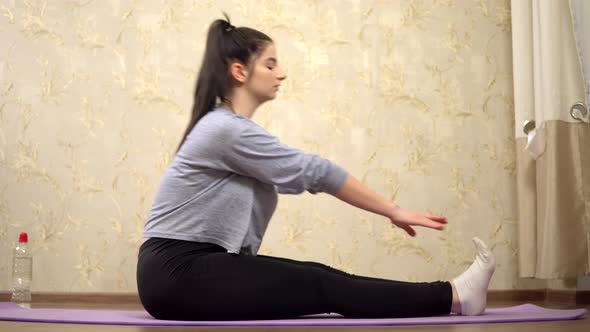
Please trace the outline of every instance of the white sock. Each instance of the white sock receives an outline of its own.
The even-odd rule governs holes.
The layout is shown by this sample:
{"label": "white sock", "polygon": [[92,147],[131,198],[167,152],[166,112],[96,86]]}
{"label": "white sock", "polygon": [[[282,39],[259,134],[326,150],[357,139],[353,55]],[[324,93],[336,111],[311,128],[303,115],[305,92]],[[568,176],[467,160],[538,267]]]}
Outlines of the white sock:
{"label": "white sock", "polygon": [[487,302],[487,292],[488,286],[495,269],[496,262],[493,254],[481,239],[474,237],[472,240],[476,247],[477,251],[476,259],[469,269],[453,280],[459,299],[461,306],[461,315],[481,315],[485,309]]}

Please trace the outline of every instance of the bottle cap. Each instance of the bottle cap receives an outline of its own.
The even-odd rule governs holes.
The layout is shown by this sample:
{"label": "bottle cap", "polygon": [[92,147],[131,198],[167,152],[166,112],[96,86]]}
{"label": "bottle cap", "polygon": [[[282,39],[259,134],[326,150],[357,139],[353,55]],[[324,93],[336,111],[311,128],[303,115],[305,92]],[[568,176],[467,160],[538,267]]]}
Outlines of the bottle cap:
{"label": "bottle cap", "polygon": [[19,239],[19,243],[27,243],[28,241],[28,236],[26,232],[21,232],[23,233],[20,233]]}

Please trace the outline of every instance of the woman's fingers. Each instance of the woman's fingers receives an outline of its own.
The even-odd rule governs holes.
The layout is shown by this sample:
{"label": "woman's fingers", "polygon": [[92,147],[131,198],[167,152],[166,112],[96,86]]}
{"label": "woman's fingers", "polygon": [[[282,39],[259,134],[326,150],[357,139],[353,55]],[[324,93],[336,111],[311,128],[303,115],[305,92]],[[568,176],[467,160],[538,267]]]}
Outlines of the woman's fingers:
{"label": "woman's fingers", "polygon": [[418,224],[422,226],[427,227],[438,230],[443,230],[444,228],[444,224],[446,223],[442,223],[434,221],[428,218],[423,217],[418,220]]}
{"label": "woman's fingers", "polygon": [[402,229],[404,229],[410,236],[414,237],[416,234],[415,230],[411,227],[408,225],[402,225]]}
{"label": "woman's fingers", "polygon": [[442,216],[433,215],[427,214],[421,214],[425,217],[431,220],[442,223],[448,223],[448,219],[446,217]]}
{"label": "woman's fingers", "polygon": [[401,228],[407,232],[411,236],[416,236],[416,231],[409,225],[416,226],[420,226],[429,228],[437,230],[443,230],[445,225],[449,222],[446,217],[442,216],[427,214],[418,213],[414,213],[409,211],[399,210],[397,214],[391,218],[395,225]]}

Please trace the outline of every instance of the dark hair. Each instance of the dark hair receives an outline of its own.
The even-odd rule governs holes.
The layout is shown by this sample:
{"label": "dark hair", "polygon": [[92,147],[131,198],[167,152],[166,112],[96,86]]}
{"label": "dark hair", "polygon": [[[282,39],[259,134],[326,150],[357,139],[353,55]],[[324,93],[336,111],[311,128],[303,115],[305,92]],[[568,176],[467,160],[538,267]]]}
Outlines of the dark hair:
{"label": "dark hair", "polygon": [[194,96],[194,102],[190,121],[177,150],[178,151],[193,128],[201,118],[215,107],[218,97],[221,102],[229,102],[227,95],[231,89],[231,77],[229,71],[229,67],[232,62],[238,61],[245,65],[250,65],[251,61],[256,59],[268,44],[273,42],[271,38],[262,32],[246,27],[233,27],[227,14],[223,13],[227,20],[220,19],[216,20],[210,25],[207,36],[206,47],[196,85]]}

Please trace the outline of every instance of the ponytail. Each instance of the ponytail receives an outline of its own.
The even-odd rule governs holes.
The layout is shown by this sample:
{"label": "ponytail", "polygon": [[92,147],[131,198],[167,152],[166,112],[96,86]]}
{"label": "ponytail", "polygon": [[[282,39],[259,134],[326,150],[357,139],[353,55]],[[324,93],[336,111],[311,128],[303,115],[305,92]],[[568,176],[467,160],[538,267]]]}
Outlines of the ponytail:
{"label": "ponytail", "polygon": [[232,62],[238,61],[247,66],[254,57],[260,54],[268,43],[272,43],[272,39],[262,32],[246,27],[233,27],[227,14],[223,13],[226,19],[217,19],[210,25],[207,36],[206,47],[196,84],[194,95],[194,101],[190,120],[177,150],[178,151],[198,121],[215,107],[218,99],[222,102],[230,102],[227,98],[231,90],[231,80],[229,72],[229,67]]}

